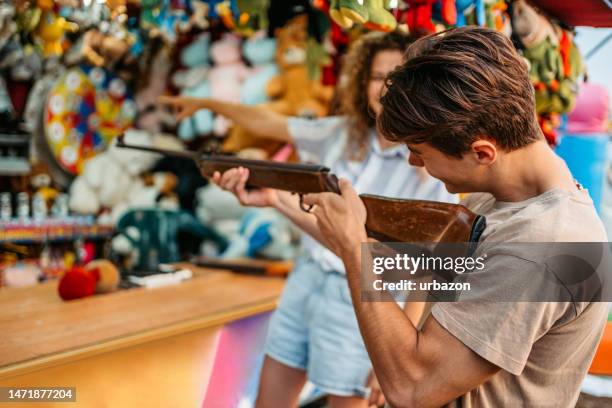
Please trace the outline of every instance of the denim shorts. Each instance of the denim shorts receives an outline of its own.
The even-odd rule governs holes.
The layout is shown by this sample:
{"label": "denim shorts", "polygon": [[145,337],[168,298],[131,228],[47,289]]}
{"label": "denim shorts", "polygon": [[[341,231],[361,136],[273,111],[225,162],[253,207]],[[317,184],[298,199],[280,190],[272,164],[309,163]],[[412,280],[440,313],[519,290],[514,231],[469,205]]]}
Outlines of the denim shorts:
{"label": "denim shorts", "polygon": [[351,299],[347,280],[344,274],[334,271],[323,271],[317,263],[302,258],[289,276],[278,307],[271,319],[266,342],[265,351],[268,356],[285,365],[306,371],[308,379],[325,393],[338,396],[355,396],[367,398],[369,393],[366,383],[371,367],[371,363],[361,336]]}

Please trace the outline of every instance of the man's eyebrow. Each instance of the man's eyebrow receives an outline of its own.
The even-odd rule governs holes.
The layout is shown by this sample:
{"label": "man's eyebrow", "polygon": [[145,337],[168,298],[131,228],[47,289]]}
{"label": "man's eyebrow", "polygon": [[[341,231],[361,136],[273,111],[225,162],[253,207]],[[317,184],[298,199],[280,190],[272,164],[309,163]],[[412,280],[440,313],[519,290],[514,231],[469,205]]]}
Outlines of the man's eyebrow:
{"label": "man's eyebrow", "polygon": [[420,152],[416,149],[409,146],[406,147],[408,148],[410,152],[417,154],[420,154]]}

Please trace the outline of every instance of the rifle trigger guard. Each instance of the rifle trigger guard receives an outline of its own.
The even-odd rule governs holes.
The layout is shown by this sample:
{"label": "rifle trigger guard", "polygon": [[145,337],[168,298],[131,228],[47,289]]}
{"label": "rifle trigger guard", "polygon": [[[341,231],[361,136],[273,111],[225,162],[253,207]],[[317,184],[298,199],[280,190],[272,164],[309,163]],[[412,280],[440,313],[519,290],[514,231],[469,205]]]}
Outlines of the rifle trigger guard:
{"label": "rifle trigger guard", "polygon": [[301,209],[305,212],[310,213],[314,205],[310,205],[308,206],[304,204],[303,199],[303,195],[301,194],[299,194],[299,204]]}

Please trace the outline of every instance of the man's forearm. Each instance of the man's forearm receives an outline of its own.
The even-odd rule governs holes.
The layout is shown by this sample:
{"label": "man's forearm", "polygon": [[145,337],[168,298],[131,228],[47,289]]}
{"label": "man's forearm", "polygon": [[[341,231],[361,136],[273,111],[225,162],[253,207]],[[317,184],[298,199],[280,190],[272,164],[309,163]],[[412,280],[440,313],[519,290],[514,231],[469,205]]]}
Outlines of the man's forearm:
{"label": "man's forearm", "polygon": [[376,374],[382,389],[390,403],[395,404],[397,399],[405,399],[415,394],[409,389],[418,381],[420,375],[423,371],[419,365],[416,356],[418,337],[418,332],[411,320],[394,301],[361,301],[362,279],[369,279],[364,285],[371,285],[370,275],[363,276],[361,272],[361,264],[360,247],[355,247],[353,252],[341,256],[345,265],[352,298],[360,329],[362,335]]}
{"label": "man's forearm", "polygon": [[218,114],[223,115],[248,131],[262,137],[286,142],[290,142],[291,138],[288,132],[286,117],[277,113],[261,107],[227,102],[214,99],[202,99],[199,103],[203,109],[208,109]]}

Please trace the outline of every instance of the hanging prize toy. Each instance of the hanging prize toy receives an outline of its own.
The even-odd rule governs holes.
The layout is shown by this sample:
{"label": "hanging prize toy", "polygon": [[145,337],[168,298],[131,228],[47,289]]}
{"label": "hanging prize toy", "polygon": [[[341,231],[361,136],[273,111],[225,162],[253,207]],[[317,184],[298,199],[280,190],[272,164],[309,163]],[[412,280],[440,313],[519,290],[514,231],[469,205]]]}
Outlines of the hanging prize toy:
{"label": "hanging prize toy", "polygon": [[432,20],[433,7],[437,2],[437,0],[408,0],[406,9],[399,9],[396,11],[396,15],[399,21],[407,25],[410,32],[417,36],[421,36],[435,32],[436,28]]}
{"label": "hanging prize toy", "polygon": [[45,58],[56,57],[60,57],[64,51],[63,43],[65,32],[74,32],[78,31],[78,25],[74,23],[69,22],[64,18],[52,11],[47,11],[42,14],[40,22],[35,33],[41,43],[43,54]]}
{"label": "hanging prize toy", "polygon": [[474,15],[475,20],[475,24],[482,26],[486,25],[486,18],[484,0],[457,0],[455,1],[457,16],[457,26],[462,27],[468,25],[468,16]]}
{"label": "hanging prize toy", "polygon": [[497,31],[502,32],[509,37],[513,31],[510,23],[510,18],[507,11],[508,7],[507,3],[503,0],[485,0],[486,22],[487,27],[494,29]]}

